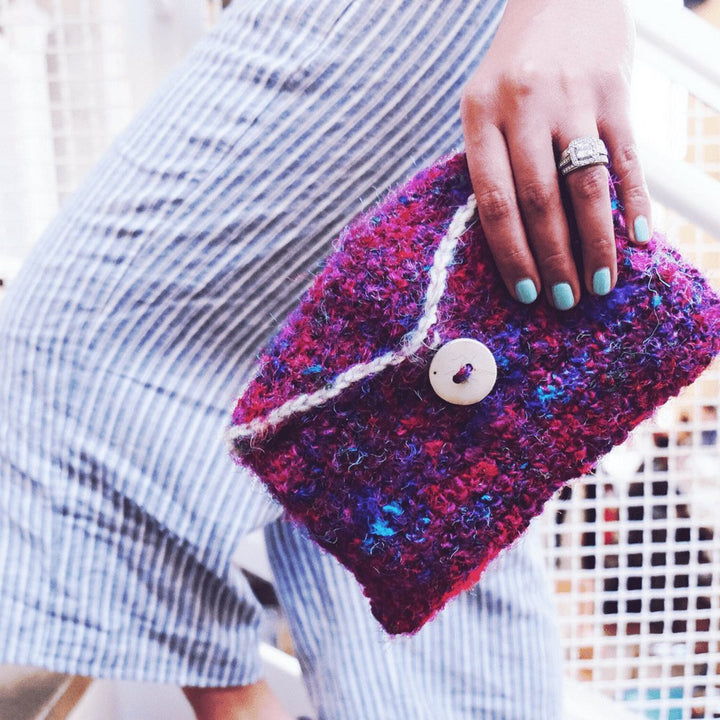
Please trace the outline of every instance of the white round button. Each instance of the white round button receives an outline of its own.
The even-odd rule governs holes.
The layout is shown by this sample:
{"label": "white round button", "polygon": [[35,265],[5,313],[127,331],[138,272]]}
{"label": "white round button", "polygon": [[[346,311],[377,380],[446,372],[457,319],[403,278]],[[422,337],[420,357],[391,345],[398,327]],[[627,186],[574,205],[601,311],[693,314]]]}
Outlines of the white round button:
{"label": "white round button", "polygon": [[472,338],[460,338],[448,342],[437,351],[431,363],[429,371],[429,379],[436,394],[447,402],[458,405],[469,405],[479,402],[487,396],[494,386],[497,378],[497,366],[491,351],[482,343]]}

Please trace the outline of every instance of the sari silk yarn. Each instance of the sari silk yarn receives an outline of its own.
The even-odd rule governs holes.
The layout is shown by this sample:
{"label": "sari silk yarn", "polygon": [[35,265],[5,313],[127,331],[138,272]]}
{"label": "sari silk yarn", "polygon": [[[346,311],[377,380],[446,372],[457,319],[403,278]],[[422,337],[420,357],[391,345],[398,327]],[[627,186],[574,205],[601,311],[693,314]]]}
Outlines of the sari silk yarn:
{"label": "sari silk yarn", "polygon": [[[619,265],[617,287],[606,297],[584,296],[575,309],[560,313],[541,298],[529,307],[510,298],[497,271],[472,204],[472,191],[464,155],[455,155],[426,168],[346,228],[312,286],[260,357],[259,369],[238,400],[227,435],[234,459],[255,471],[296,522],[354,573],[370,600],[374,615],[389,633],[414,633],[453,596],[476,582],[489,561],[521,535],[551,495],[567,481],[592,471],[597,459],[626,438],[631,429],[698,376],[720,350],[720,301],[700,274],[657,234],[644,248],[630,244],[619,206],[612,200]],[[497,365],[497,382],[488,396],[476,405],[447,404],[432,391],[427,371],[437,347],[462,336],[479,340],[490,349]]]}

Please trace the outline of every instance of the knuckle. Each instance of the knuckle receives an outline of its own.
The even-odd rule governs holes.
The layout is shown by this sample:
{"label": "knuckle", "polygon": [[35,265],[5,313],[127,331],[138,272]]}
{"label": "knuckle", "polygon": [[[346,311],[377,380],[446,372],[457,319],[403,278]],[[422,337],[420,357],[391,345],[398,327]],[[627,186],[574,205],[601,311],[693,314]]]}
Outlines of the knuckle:
{"label": "knuckle", "polygon": [[511,194],[506,190],[498,187],[494,187],[484,190],[477,198],[477,204],[480,217],[492,224],[509,220],[513,213],[513,202]]}
{"label": "knuckle", "polygon": [[593,202],[600,200],[604,194],[608,193],[608,177],[607,170],[602,166],[593,166],[577,171],[570,176],[574,191],[578,198],[584,201]]}
{"label": "knuckle", "polygon": [[647,186],[642,175],[633,181],[626,182],[620,181],[620,191],[622,194],[623,204],[627,206],[645,206],[650,204],[650,197]]}
{"label": "knuckle", "polygon": [[497,263],[502,266],[504,273],[508,276],[514,278],[521,278],[528,275],[528,251],[518,246],[505,246],[494,255]]}
{"label": "knuckle", "polygon": [[573,67],[565,66],[558,70],[557,79],[556,81],[565,98],[569,98],[576,97],[581,94],[585,94],[587,83],[587,76],[582,73],[579,69]]}
{"label": "knuckle", "polygon": [[545,276],[552,279],[565,278],[569,275],[568,270],[568,257],[566,253],[559,250],[553,250],[543,255],[539,260]]}
{"label": "knuckle", "polygon": [[612,98],[612,97],[621,98],[625,98],[626,88],[626,83],[625,79],[618,69],[610,64],[605,64],[595,69],[594,74],[595,83],[605,97]]}
{"label": "knuckle", "polygon": [[505,93],[517,98],[527,97],[535,92],[538,86],[538,70],[536,65],[531,61],[524,61],[514,68],[506,72],[503,76],[501,82],[502,87]]}
{"label": "knuckle", "polygon": [[615,236],[602,231],[585,243],[585,247],[589,246],[592,250],[593,256],[599,259],[605,259],[609,260],[614,259],[616,251]]}
{"label": "knuckle", "polygon": [[640,166],[639,153],[637,147],[634,143],[628,143],[617,148],[612,158],[613,169],[620,177],[626,177],[638,170]]}
{"label": "knuckle", "polygon": [[644,182],[634,184],[630,184],[626,186],[621,186],[625,206],[630,206],[649,205],[649,196],[647,187]]}
{"label": "knuckle", "polygon": [[524,184],[518,190],[518,198],[523,210],[530,214],[535,216],[548,214],[553,208],[555,204],[555,195],[554,188],[546,183],[538,181]]}
{"label": "knuckle", "polygon": [[466,88],[461,94],[460,103],[460,111],[463,121],[465,121],[472,115],[476,102],[476,94],[470,91]]}
{"label": "knuckle", "polygon": [[466,123],[484,116],[488,111],[492,103],[492,94],[483,89],[466,87],[461,94],[460,103],[460,112],[462,120]]}

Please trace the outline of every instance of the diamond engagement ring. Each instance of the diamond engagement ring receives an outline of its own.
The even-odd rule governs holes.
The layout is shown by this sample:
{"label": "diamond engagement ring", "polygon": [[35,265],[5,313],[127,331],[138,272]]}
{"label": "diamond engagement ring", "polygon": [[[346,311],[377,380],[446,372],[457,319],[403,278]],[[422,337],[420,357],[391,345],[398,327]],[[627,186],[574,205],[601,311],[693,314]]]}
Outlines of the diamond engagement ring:
{"label": "diamond engagement ring", "polygon": [[609,162],[607,147],[603,141],[597,138],[587,136],[574,139],[569,143],[567,148],[562,152],[558,166],[559,171],[565,176],[572,172],[585,167],[602,164],[607,166]]}

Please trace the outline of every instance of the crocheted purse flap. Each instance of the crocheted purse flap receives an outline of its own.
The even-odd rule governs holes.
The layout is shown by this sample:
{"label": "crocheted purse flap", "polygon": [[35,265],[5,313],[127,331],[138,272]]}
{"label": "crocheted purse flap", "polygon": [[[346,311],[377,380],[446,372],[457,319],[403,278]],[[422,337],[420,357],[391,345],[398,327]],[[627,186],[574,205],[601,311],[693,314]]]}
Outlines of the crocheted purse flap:
{"label": "crocheted purse flap", "polygon": [[[370,599],[374,614],[390,633],[414,632],[459,591],[475,582],[488,562],[517,537],[560,485],[591,470],[598,457],[623,440],[636,424],[698,376],[720,350],[720,301],[700,274],[657,236],[644,248],[630,245],[619,208],[613,207],[619,264],[617,288],[604,298],[585,294],[576,308],[560,313],[542,299],[527,307],[510,298],[497,271],[470,202],[471,188],[464,156],[454,156],[423,171],[348,228],[310,290],[261,357],[259,370],[238,401],[228,435],[234,457],[253,470],[308,534],[354,572]],[[497,364],[497,383],[484,401],[468,406],[452,405],[436,396],[427,377],[435,346],[457,338],[477,338],[489,348]]]}
{"label": "crocheted purse flap", "polygon": [[463,154],[429,168],[343,231],[321,273],[260,359],[260,372],[244,391],[233,419],[232,441],[260,440],[290,418],[331,401],[343,391],[388,367],[398,364],[430,346],[437,346],[438,337],[428,335],[437,319],[437,309],[444,292],[458,242],[474,215],[474,203]]}

